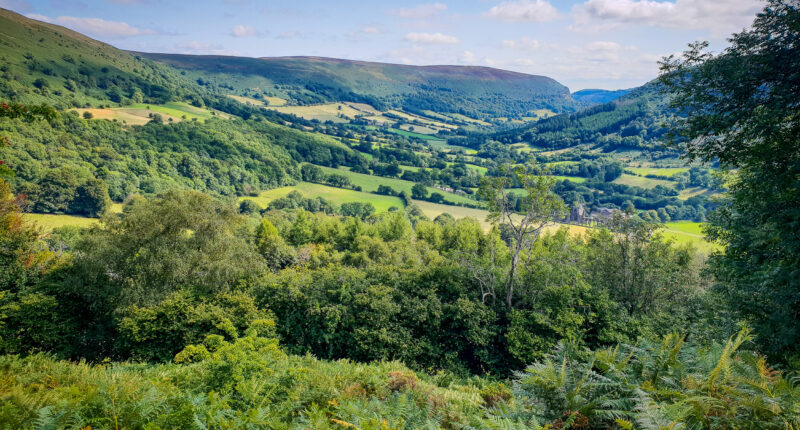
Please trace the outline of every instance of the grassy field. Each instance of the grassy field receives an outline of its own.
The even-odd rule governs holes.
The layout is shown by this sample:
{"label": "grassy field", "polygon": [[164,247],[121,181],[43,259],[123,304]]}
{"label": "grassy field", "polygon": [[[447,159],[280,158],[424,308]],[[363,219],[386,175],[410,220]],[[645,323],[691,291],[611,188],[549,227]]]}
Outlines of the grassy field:
{"label": "grassy field", "polygon": [[624,174],[612,182],[614,183],[627,185],[632,186],[636,186],[644,188],[653,188],[659,185],[671,188],[674,186],[674,182],[666,180],[658,179],[648,178],[626,174]]}
{"label": "grassy field", "polygon": [[399,126],[399,129],[411,132],[427,135],[432,135],[438,132],[439,130],[434,128],[426,127],[428,126],[418,125],[404,124]]}
{"label": "grassy field", "polygon": [[337,205],[350,202],[361,202],[370,203],[375,207],[377,212],[385,212],[391,207],[403,208],[403,203],[400,198],[392,196],[386,196],[338,188],[317,184],[302,182],[297,185],[274,189],[262,192],[256,197],[242,197],[238,200],[251,200],[257,203],[260,207],[265,208],[270,201],[284,196],[288,194],[292,191],[298,191],[305,197],[310,198],[321,197]]}
{"label": "grassy field", "polygon": [[272,97],[264,96],[262,100],[257,99],[248,97],[233,95],[229,95],[227,96],[241,103],[258,106],[273,106],[278,107],[286,105],[286,100],[278,97]]}
{"label": "grassy field", "polygon": [[166,122],[172,119],[173,122],[178,122],[184,120],[194,120],[203,121],[217,116],[225,118],[231,117],[224,113],[196,107],[180,102],[171,102],[163,105],[147,104],[135,104],[124,107],[112,108],[103,108],[73,109],[83,116],[83,112],[89,112],[93,115],[94,119],[102,119],[123,121],[132,125],[140,125],[145,124],[150,121],[149,115],[156,113],[160,114]]}
{"label": "grassy field", "polygon": [[639,176],[654,175],[669,177],[673,176],[679,173],[685,172],[690,169],[685,167],[677,168],[665,168],[647,167],[645,168],[629,168],[625,169],[628,170]]}
{"label": "grassy field", "polygon": [[665,223],[663,233],[665,237],[674,239],[676,243],[681,244],[689,243],[702,252],[707,253],[712,251],[721,250],[720,246],[706,241],[702,231],[702,224],[689,221],[676,221]]}
{"label": "grassy field", "polygon": [[[392,187],[396,192],[406,191],[410,196],[414,182],[393,178],[389,178],[352,172],[343,168],[335,169],[329,167],[319,166],[328,174],[333,173],[340,174],[349,177],[352,183],[362,187],[362,190],[370,192],[376,191],[379,185],[384,185]],[[465,196],[440,190],[428,186],[428,193],[437,192],[445,196],[446,200],[456,203],[475,203],[475,201]]]}
{"label": "grassy field", "polygon": [[67,215],[41,214],[35,214],[25,213],[23,216],[24,220],[28,222],[33,223],[41,228],[44,232],[48,233],[57,228],[67,226],[88,227],[96,224],[100,221],[96,218],[90,218]]}
{"label": "grassy field", "polygon": [[328,103],[326,104],[304,106],[269,106],[268,108],[284,113],[292,114],[308,120],[318,120],[322,122],[330,120],[337,123],[345,123],[363,113],[344,103]]}

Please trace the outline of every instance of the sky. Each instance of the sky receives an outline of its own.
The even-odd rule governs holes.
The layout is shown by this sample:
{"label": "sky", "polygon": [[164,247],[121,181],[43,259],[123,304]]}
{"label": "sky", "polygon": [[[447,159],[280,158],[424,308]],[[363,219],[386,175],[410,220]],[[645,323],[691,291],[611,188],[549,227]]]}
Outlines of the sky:
{"label": "sky", "polygon": [[657,77],[657,61],[666,55],[679,53],[693,40],[707,40],[716,53],[727,47],[727,36],[748,26],[763,5],[762,0],[470,0],[431,2],[313,0],[0,0],[0,6],[33,18],[65,26],[122,49],[153,52],[230,55],[259,57],[305,55],[418,65],[447,64],[486,66],[552,77],[575,91],[589,88],[614,89],[635,87]]}

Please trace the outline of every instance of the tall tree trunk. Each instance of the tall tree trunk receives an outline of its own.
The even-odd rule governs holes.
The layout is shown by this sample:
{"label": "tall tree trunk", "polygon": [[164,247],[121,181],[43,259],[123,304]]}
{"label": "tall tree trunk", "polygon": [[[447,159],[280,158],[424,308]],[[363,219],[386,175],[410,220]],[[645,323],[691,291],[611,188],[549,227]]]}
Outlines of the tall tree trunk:
{"label": "tall tree trunk", "polygon": [[518,263],[519,255],[522,246],[521,244],[521,240],[518,240],[515,249],[511,262],[511,266],[509,272],[507,290],[507,296],[506,300],[509,310],[513,309],[512,308],[512,304],[514,285],[514,280]]}

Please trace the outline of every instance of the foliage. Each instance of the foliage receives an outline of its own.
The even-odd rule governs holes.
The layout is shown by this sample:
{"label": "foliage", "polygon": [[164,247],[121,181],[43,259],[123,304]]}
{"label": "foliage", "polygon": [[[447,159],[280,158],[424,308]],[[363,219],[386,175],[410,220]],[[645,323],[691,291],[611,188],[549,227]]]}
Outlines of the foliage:
{"label": "foliage", "polygon": [[586,353],[562,346],[542,362],[534,364],[518,374],[515,386],[515,396],[538,413],[545,421],[557,428],[639,428],[643,429],[690,428],[700,429],[737,428],[783,429],[796,427],[800,418],[797,408],[799,400],[796,382],[770,367],[764,358],[744,348],[750,337],[746,329],[723,344],[718,343],[705,347],[688,344],[678,335],[665,336],[660,343],[645,341],[633,346],[627,345]]}
{"label": "foliage", "polygon": [[688,115],[674,124],[673,143],[686,150],[688,157],[708,162],[718,160],[724,167],[735,170],[728,183],[729,193],[710,220],[709,237],[724,246],[724,251],[712,257],[711,266],[720,290],[731,306],[751,323],[765,352],[784,359],[798,358],[800,334],[797,310],[800,306],[800,242],[797,238],[800,225],[800,154],[797,143],[800,132],[800,118],[797,111],[798,61],[800,49],[796,36],[800,22],[800,12],[795,1],[771,0],[756,18],[751,29],[732,35],[730,47],[715,57],[705,51],[706,43],[693,43],[680,59],[669,57],[663,63],[661,80],[673,97],[673,106]]}

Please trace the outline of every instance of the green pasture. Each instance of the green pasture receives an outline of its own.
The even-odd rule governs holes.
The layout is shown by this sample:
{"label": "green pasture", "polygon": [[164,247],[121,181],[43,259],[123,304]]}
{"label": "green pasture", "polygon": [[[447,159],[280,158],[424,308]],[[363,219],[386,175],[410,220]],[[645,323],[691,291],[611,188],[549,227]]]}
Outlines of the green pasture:
{"label": "green pasture", "polygon": [[632,172],[636,175],[642,176],[651,175],[656,175],[660,176],[669,177],[688,171],[689,167],[669,168],[643,167],[644,168],[627,168],[626,170]]}
{"label": "green pasture", "polygon": [[644,188],[653,188],[659,185],[671,188],[676,184],[672,181],[659,179],[649,178],[627,174],[623,174],[618,178],[613,181],[613,183]]}
{"label": "green pasture", "polygon": [[[354,185],[361,186],[363,191],[373,192],[378,190],[378,186],[383,185],[391,187],[397,192],[406,191],[410,196],[412,187],[416,184],[414,182],[393,178],[389,178],[352,172],[344,168],[336,169],[328,167],[319,166],[324,172],[329,174],[333,173],[343,175],[348,177]],[[437,192],[445,196],[446,200],[455,203],[475,203],[475,201],[465,196],[436,189],[428,186],[428,193]]]}

